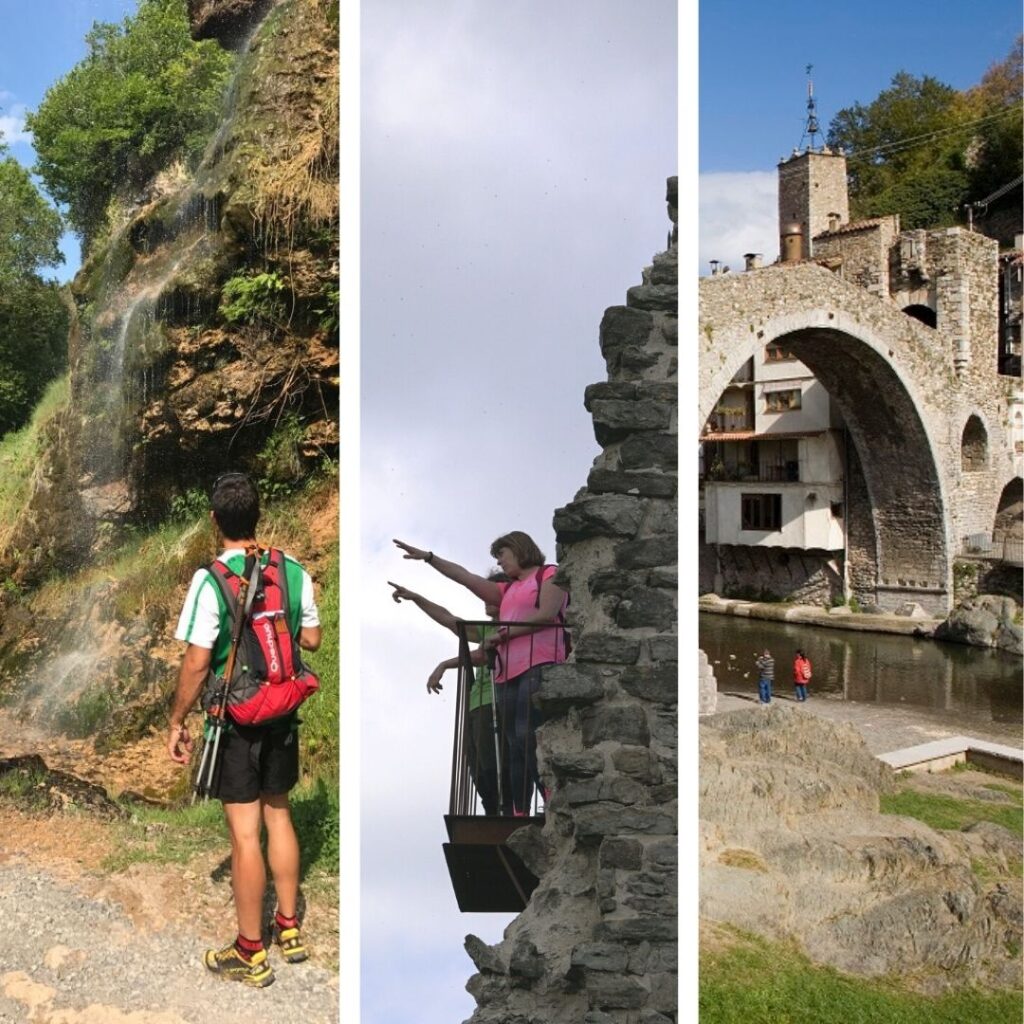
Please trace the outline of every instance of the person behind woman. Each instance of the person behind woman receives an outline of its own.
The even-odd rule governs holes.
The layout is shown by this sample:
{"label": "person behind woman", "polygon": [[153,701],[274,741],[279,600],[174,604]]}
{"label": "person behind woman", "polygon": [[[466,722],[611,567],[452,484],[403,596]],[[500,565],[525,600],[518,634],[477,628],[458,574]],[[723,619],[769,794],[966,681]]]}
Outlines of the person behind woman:
{"label": "person behind woman", "polygon": [[448,578],[466,587],[486,603],[499,605],[499,621],[505,623],[487,643],[496,652],[494,681],[509,752],[509,769],[514,815],[528,814],[535,784],[540,786],[536,756],[536,729],[541,723],[540,712],[534,707],[532,699],[540,685],[541,666],[565,661],[565,631],[561,625],[549,625],[563,616],[569,595],[552,581],[558,567],[545,564],[545,557],[530,536],[521,531],[513,531],[494,540],[489,551],[512,582],[497,584],[431,552],[394,540],[407,559],[422,560]]}
{"label": "person behind woman", "polygon": [[[475,668],[473,684],[468,692],[467,723],[467,759],[470,776],[479,795],[486,815],[496,815],[511,811],[506,754],[503,758],[502,787],[498,785],[498,756],[491,672],[484,644],[495,628],[488,625],[471,625],[465,627],[467,639],[480,644],[471,654],[470,659]],[[457,635],[459,619],[447,609],[400,585],[389,581],[395,602],[411,601],[433,620]],[[460,659],[456,656],[442,661],[431,673],[427,682],[427,692],[437,694],[443,689],[442,678],[447,669],[458,668]],[[485,613],[489,619],[498,619],[498,603],[485,605]],[[491,582],[509,582],[509,578],[496,570],[487,578]]]}
{"label": "person behind woman", "polygon": [[811,677],[811,663],[803,651],[798,649],[795,656],[793,668],[793,675],[796,699],[799,703],[807,700],[807,683]]}

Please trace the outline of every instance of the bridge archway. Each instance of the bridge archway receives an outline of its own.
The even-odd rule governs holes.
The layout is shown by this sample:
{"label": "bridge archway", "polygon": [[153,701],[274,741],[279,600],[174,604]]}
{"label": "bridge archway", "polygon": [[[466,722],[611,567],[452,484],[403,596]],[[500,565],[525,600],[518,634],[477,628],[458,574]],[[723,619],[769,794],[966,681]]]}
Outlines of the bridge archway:
{"label": "bridge archway", "polygon": [[[700,419],[702,427],[736,370],[769,343],[778,344],[807,366],[826,389],[843,417],[854,456],[862,471],[867,497],[856,528],[848,521],[848,579],[857,597],[891,611],[908,601],[916,601],[930,611],[945,614],[951,603],[951,542],[947,522],[943,467],[937,455],[942,441],[932,436],[928,425],[933,419],[924,392],[941,383],[944,370],[935,371],[934,331],[889,306],[871,320],[857,316],[843,301],[821,305],[822,292],[831,291],[862,305],[863,295],[821,268],[809,265],[794,269],[768,268],[779,276],[757,280],[764,271],[736,276],[750,280],[730,282],[723,289],[718,278],[701,284],[702,329]],[[773,283],[805,285],[804,293],[787,302],[770,287]],[[860,571],[853,573],[853,558],[861,559]],[[849,539],[855,531],[857,536],[853,551]]]}

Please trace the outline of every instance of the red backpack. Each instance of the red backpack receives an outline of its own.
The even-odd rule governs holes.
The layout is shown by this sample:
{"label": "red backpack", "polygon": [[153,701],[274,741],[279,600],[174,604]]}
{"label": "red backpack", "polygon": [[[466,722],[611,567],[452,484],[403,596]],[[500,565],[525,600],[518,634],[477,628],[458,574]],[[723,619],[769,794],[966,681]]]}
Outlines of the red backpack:
{"label": "red backpack", "polygon": [[[240,725],[259,725],[288,716],[319,688],[319,679],[302,663],[300,648],[288,625],[289,596],[283,551],[270,549],[267,564],[259,568],[254,594],[247,595],[244,621],[227,690],[226,709],[230,718]],[[238,599],[243,579],[218,559],[208,569],[221,592],[233,627],[240,612]],[[210,692],[215,695],[222,691],[224,679],[211,680]],[[206,711],[216,715],[217,711],[207,705]],[[251,571],[247,563],[246,574]]]}

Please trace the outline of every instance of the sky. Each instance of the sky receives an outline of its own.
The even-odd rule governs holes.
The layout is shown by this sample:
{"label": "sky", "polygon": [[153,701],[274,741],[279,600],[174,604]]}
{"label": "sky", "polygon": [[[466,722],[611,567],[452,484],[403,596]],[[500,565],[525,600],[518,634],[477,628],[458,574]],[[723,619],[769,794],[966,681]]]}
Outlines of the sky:
{"label": "sky", "polygon": [[582,399],[586,385],[606,378],[597,332],[605,307],[620,304],[668,238],[665,179],[676,172],[676,30],[674,0],[487,3],[477,0],[416,4],[372,0],[362,8],[361,400],[362,609],[362,1020],[376,1024],[449,1024],[469,1016],[475,1004],[463,987],[475,968],[461,947],[468,932],[496,942],[511,915],[459,914],[442,855],[452,742],[454,675],[441,696],[426,695],[429,670],[455,652],[455,641],[410,605],[391,602],[387,579],[407,585],[470,619],[482,617],[481,604],[421,562],[404,561],[390,540],[396,536],[485,574],[492,566],[490,541],[513,528],[527,531],[554,562],[553,511],[573,499],[599,450]]}
{"label": "sky", "polygon": [[699,177],[699,273],[707,275],[711,258],[741,271],[745,252],[761,252],[769,263],[778,255],[776,168],[779,160],[800,145],[806,116],[807,64],[811,64],[819,121],[824,132],[836,112],[857,102],[869,105],[899,71],[931,76],[959,90],[976,84],[990,64],[1005,58],[1021,28],[1020,0],[978,0],[972,3],[935,3],[931,0],[906,0],[900,3],[866,0],[853,4],[813,4],[784,0],[768,5],[745,0],[720,0],[700,3]]}
{"label": "sky", "polygon": [[[36,158],[24,121],[26,112],[36,109],[49,87],[68,72],[86,53],[85,37],[95,21],[118,22],[136,9],[136,0],[30,0],[0,0],[0,22],[4,27],[0,37],[0,135],[14,157],[30,169]],[[80,264],[80,252],[77,238],[67,232],[60,243],[66,263],[45,273],[65,282],[73,277]]]}

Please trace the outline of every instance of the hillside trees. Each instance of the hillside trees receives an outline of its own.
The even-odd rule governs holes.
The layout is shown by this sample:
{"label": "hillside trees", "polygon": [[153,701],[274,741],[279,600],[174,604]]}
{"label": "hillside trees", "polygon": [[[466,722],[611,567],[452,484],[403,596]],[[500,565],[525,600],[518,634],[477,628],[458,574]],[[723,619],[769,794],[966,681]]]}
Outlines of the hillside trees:
{"label": "hillside trees", "polygon": [[24,425],[47,384],[61,371],[65,360],[68,313],[55,283],[42,280],[39,269],[58,265],[63,259],[58,247],[62,226],[60,215],[40,196],[27,171],[0,146],[0,435]]}
{"label": "hillside trees", "polygon": [[916,77],[905,72],[896,73],[888,87],[866,106],[858,103],[837,112],[829,127],[828,144],[847,152],[853,218],[899,213],[904,229],[950,225],[964,221],[964,204],[982,199],[1020,173],[1021,153],[1020,108],[1020,39],[1007,59],[992,66],[979,86],[961,93],[930,76]]}
{"label": "hillside trees", "polygon": [[175,158],[196,159],[215,123],[233,58],[212,41],[197,43],[190,38],[184,0],[141,0],[137,13],[118,24],[96,23],[87,37],[88,56],[48,90],[38,110],[28,116],[27,125],[32,132],[38,159],[36,169],[52,197],[66,206],[71,227],[89,244],[103,226],[111,197],[138,189]]}

